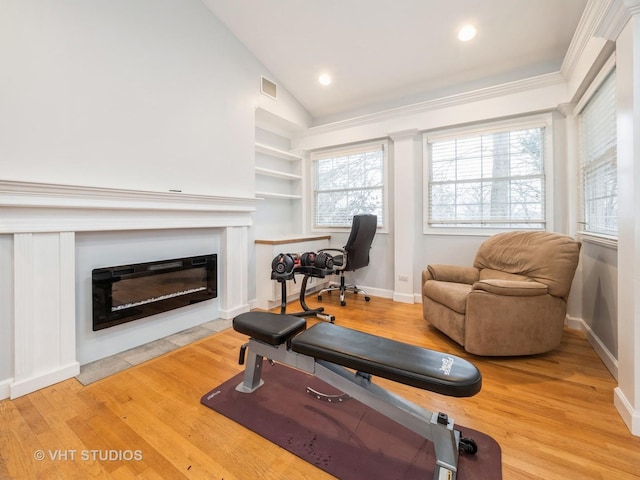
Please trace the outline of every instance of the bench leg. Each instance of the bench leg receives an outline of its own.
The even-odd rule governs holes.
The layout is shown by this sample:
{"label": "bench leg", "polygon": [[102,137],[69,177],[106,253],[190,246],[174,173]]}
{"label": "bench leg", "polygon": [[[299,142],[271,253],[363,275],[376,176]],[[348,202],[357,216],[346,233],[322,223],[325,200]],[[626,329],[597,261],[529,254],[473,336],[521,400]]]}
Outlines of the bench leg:
{"label": "bench leg", "polygon": [[248,343],[248,351],[246,364],[243,382],[236,387],[236,390],[242,393],[252,393],[264,384],[261,376],[264,358],[287,365],[312,374],[315,367],[315,359],[305,355],[301,355],[291,351],[286,343],[275,346],[261,342],[251,338]]}
{"label": "bench leg", "polygon": [[252,393],[264,384],[264,382],[261,378],[262,369],[264,357],[255,353],[251,348],[248,355],[243,381],[243,382],[236,387],[236,390],[243,393]]}

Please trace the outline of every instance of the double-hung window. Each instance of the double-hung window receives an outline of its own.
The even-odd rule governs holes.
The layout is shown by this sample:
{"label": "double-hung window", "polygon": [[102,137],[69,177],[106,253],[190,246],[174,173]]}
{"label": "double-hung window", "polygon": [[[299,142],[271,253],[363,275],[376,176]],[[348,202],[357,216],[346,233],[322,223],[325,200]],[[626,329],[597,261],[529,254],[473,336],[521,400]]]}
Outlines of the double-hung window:
{"label": "double-hung window", "polygon": [[547,188],[548,178],[545,172],[549,148],[547,118],[530,121],[526,120],[506,124],[481,126],[472,130],[460,130],[425,135],[425,234],[440,231],[497,231],[505,229],[544,229],[547,222]]}
{"label": "double-hung window", "polygon": [[594,83],[592,93],[587,92],[584,105],[578,104],[578,126],[581,190],[580,230],[586,233],[609,237],[617,237],[617,147],[615,69],[610,64],[608,70],[606,66]]}
{"label": "double-hung window", "polygon": [[313,152],[311,156],[313,176],[313,229],[350,228],[354,214],[367,213],[377,215],[379,228],[386,226],[387,194],[387,142],[376,142],[349,147]]}

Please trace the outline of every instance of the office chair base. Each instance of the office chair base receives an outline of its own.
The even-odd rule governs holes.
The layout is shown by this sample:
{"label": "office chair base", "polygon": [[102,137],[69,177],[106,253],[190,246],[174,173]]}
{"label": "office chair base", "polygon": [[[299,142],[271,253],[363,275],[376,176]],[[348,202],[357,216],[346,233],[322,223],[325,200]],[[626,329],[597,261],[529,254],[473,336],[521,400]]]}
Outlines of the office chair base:
{"label": "office chair base", "polygon": [[317,297],[318,301],[322,301],[322,294],[326,292],[331,294],[334,291],[340,291],[340,306],[346,306],[345,295],[346,292],[350,292],[355,295],[359,294],[363,294],[365,301],[369,302],[370,298],[366,291],[357,287],[355,284],[344,285],[336,284],[330,284],[329,287],[323,289],[319,291]]}

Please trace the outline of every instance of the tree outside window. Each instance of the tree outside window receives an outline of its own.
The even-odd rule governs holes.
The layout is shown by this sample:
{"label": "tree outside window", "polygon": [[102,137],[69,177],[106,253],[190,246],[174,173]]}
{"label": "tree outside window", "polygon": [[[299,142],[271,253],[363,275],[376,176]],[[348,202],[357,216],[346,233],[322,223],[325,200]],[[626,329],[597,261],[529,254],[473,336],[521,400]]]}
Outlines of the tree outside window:
{"label": "tree outside window", "polygon": [[545,224],[544,127],[483,133],[428,142],[429,160],[428,177],[427,223],[430,228],[476,228],[543,229]]}

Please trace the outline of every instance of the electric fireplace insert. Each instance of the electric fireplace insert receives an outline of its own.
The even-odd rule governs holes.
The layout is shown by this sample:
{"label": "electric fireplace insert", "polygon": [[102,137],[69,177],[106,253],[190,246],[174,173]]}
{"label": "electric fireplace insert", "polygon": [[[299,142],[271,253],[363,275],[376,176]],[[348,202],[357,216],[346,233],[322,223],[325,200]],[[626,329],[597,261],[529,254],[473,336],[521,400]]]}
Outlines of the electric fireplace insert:
{"label": "electric fireplace insert", "polygon": [[93,269],[92,276],[93,316],[93,330],[95,331],[217,297],[217,254],[207,255]]}

